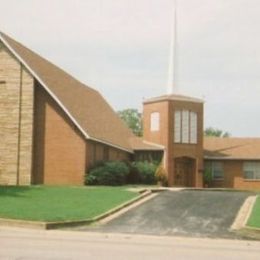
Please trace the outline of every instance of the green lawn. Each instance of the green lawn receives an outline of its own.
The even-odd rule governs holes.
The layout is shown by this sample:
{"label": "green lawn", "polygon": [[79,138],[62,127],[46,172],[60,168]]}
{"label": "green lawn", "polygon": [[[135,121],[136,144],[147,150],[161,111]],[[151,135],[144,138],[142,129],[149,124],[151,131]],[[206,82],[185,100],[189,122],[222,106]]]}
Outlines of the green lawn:
{"label": "green lawn", "polygon": [[137,196],[139,193],[128,191],[123,187],[58,187],[36,186],[28,187],[0,186],[0,218],[6,218],[27,220],[48,221],[78,220],[82,220],[95,217]]}
{"label": "green lawn", "polygon": [[260,228],[260,195],[258,195],[256,202],[253,209],[250,217],[247,224],[248,226]]}

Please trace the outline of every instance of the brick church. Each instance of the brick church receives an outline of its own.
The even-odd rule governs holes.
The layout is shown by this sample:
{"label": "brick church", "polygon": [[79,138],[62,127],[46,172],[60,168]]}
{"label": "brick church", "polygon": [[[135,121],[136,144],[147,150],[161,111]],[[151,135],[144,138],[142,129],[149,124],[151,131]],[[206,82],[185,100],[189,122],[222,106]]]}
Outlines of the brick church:
{"label": "brick church", "polygon": [[37,184],[60,185],[84,185],[84,176],[88,168],[96,162],[102,160],[138,160],[160,156],[168,177],[169,186],[202,187],[203,183],[203,173],[205,169],[210,170],[213,179],[212,186],[245,189],[260,189],[260,138],[204,138],[203,133],[203,100],[181,95],[170,94],[145,100],[143,104],[143,120],[144,134],[143,138],[135,137],[120,119],[99,92],[83,84],[58,67],[3,33],[0,33],[0,185],[26,185]]}

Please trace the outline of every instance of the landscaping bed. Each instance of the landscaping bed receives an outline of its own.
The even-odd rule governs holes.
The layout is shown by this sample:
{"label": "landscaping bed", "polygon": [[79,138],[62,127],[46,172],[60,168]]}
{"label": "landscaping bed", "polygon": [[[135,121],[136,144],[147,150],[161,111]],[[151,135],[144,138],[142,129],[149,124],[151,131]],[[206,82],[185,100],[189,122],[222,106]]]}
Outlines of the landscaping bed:
{"label": "landscaping bed", "polygon": [[77,221],[94,218],[138,196],[139,192],[130,191],[123,187],[60,187],[38,186],[32,186],[28,187],[22,186],[0,186],[0,218],[4,218],[24,220],[52,222],[55,221]]}

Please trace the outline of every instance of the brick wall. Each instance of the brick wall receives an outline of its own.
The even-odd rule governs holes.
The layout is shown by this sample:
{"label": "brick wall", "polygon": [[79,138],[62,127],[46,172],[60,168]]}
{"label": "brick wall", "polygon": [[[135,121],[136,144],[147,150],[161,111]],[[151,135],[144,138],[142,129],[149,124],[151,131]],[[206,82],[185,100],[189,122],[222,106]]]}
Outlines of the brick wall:
{"label": "brick wall", "polygon": [[38,83],[35,87],[35,100],[34,141],[34,158],[33,179],[33,183],[37,184],[66,185],[83,185],[86,166],[86,143],[85,139],[75,126],[54,100],[51,97]]}
{"label": "brick wall", "polygon": [[[243,161],[241,160],[224,160],[222,161],[224,174],[224,179],[222,180],[213,181],[211,185],[213,187],[229,188],[244,189],[260,189],[260,180],[258,181],[251,180],[247,180],[243,178]],[[211,160],[206,160],[209,161]]]}
{"label": "brick wall", "polygon": [[33,94],[34,90],[33,85],[33,78],[26,70],[6,48],[0,41],[0,184],[14,185],[16,184],[23,185],[27,185],[31,183],[32,148],[33,114]]}
{"label": "brick wall", "polygon": [[[174,170],[175,166],[174,163],[176,158],[184,157],[188,157],[194,160],[194,172],[195,176],[192,176],[193,180],[193,186],[202,187],[202,174],[201,170],[203,169],[203,104],[188,101],[170,100],[160,100],[162,101],[150,102],[144,103],[144,139],[148,141],[163,145],[166,147],[164,157],[165,168],[168,173],[168,177],[169,185],[174,185],[175,182],[174,177]],[[187,110],[192,111],[197,113],[198,119],[198,140],[197,144],[178,144],[174,143],[174,110]],[[150,130],[150,115],[154,112],[159,112],[160,116],[160,130],[154,132]]]}

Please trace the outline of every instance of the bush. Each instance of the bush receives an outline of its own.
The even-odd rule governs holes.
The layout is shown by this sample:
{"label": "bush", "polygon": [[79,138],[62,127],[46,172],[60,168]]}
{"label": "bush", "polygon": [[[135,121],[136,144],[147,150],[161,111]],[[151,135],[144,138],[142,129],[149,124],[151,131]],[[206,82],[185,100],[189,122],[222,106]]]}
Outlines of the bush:
{"label": "bush", "polygon": [[155,184],[155,172],[157,168],[157,164],[153,162],[147,162],[149,161],[141,162],[143,161],[139,161],[137,162],[133,162],[132,165],[132,171],[137,173],[138,175],[139,183],[146,184]]}
{"label": "bush", "polygon": [[167,173],[165,169],[162,164],[160,164],[157,169],[155,173],[155,178],[158,183],[161,183],[161,185],[166,186],[168,185]]}
{"label": "bush", "polygon": [[92,168],[86,176],[85,182],[89,185],[122,185],[126,183],[126,179],[128,174],[129,174],[129,169],[125,163],[124,162],[116,161],[110,161],[108,162],[104,162],[99,164],[99,166]]}
{"label": "bush", "polygon": [[212,174],[210,169],[208,168],[206,168],[203,173],[203,179],[204,185],[207,184],[205,185],[210,185],[212,181],[213,177],[212,179]]}

